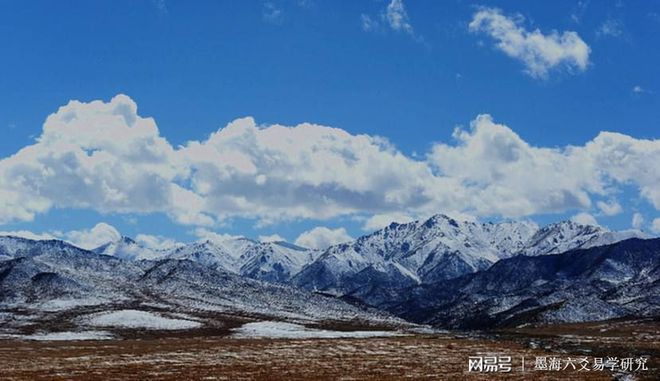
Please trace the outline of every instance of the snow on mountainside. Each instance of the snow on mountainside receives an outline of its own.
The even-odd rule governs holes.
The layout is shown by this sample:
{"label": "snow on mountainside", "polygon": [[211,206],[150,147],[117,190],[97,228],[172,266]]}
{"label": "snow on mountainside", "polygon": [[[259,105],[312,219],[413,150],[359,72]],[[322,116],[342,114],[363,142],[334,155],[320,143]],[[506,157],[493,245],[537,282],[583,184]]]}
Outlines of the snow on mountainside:
{"label": "snow on mountainside", "polygon": [[131,260],[154,259],[160,258],[168,254],[166,250],[154,250],[143,246],[128,237],[122,236],[121,238],[115,241],[107,243],[93,250],[91,250],[99,254],[109,255],[124,259]]}
{"label": "snow on mountainside", "polygon": [[317,250],[312,250],[284,242],[260,242],[242,237],[229,238],[222,240],[207,240],[177,245],[168,249],[156,250],[145,247],[127,237],[122,237],[118,240],[108,243],[93,250],[94,252],[129,260],[151,260],[168,258],[193,260],[206,266],[256,279],[274,282],[285,282],[293,275],[297,273],[307,264],[311,263],[321,253]]}
{"label": "snow on mountainside", "polygon": [[[255,279],[283,283],[289,282],[309,290],[321,290],[338,294],[349,294],[364,299],[377,288],[396,288],[448,279],[485,269],[501,259],[520,254],[539,255],[558,253],[577,248],[584,248],[613,243],[631,237],[649,238],[638,231],[613,232],[600,227],[582,225],[568,221],[552,224],[542,228],[531,222],[478,223],[458,220],[442,215],[436,215],[427,220],[401,224],[393,223],[385,228],[351,242],[333,246],[322,252],[304,248],[284,242],[260,242],[240,237],[199,241],[187,244],[179,244],[167,249],[152,249],[144,246],[128,237],[124,237],[96,248],[94,252],[132,261],[163,259],[167,258],[192,260],[206,266]],[[0,260],[13,258],[15,253],[31,250],[34,246],[19,238],[0,237]]]}
{"label": "snow on mountainside", "polygon": [[378,303],[383,289],[394,289],[449,279],[488,268],[498,260],[518,255],[542,255],[612,243],[631,237],[648,238],[639,231],[615,232],[599,227],[582,225],[568,221],[550,225],[541,228],[530,222],[477,223],[466,221],[459,221],[443,215],[436,215],[425,221],[417,221],[405,224],[394,223],[385,228],[351,242],[330,247],[314,262],[307,266],[292,279],[292,283],[305,289],[326,291],[340,295],[349,295],[369,303]]}
{"label": "snow on mountainside", "polygon": [[614,232],[598,226],[583,225],[570,221],[564,221],[558,223],[552,224],[539,229],[528,241],[520,253],[527,255],[540,255],[561,253],[576,248],[586,248],[610,244],[630,238],[641,238],[645,239],[651,237],[640,231],[636,230],[630,230],[618,232]]}
{"label": "snow on mountainside", "polygon": [[[177,314],[194,314],[202,324],[214,324],[208,316],[216,314],[246,318],[261,317],[299,321],[338,321],[395,325],[403,322],[384,313],[354,306],[335,298],[315,294],[283,285],[254,280],[191,260],[167,258],[155,261],[151,260],[133,261],[96,253],[75,247],[62,241],[35,241],[5,236],[0,242],[0,252],[8,258],[0,261],[0,316],[7,318],[0,332],[11,334],[18,330],[24,333],[23,327],[31,321],[47,322],[51,325],[68,324],[83,326],[89,323],[89,318],[106,311],[129,310],[143,314],[156,309],[158,314],[176,319]],[[20,315],[15,315],[15,311],[22,311]],[[68,311],[64,315],[58,311]]]}
{"label": "snow on mountainside", "polygon": [[[353,321],[401,324],[400,320],[366,307],[362,303],[391,311],[414,320],[440,325],[467,327],[525,320],[531,310],[544,322],[585,320],[600,316],[604,318],[658,312],[658,240],[632,240],[611,244],[630,237],[647,237],[638,231],[613,232],[603,228],[563,221],[541,228],[530,222],[480,223],[461,221],[437,214],[427,220],[389,226],[351,242],[332,246],[324,251],[312,250],[283,242],[260,242],[244,238],[200,241],[161,250],[149,249],[126,237],[89,251],[58,240],[34,240],[8,236],[0,237],[0,317],[8,330],[21,330],[33,319],[55,323],[63,316],[72,324],[85,328],[93,315],[120,310],[136,311],[167,319],[178,319],[185,314],[209,328],[208,314],[303,321]],[[320,290],[349,301],[359,301],[359,307],[333,297],[308,291]],[[29,317],[16,315],[15,311],[27,311]],[[568,250],[568,254],[550,255]]]}
{"label": "snow on mountainside", "polygon": [[593,321],[632,316],[658,316],[660,312],[660,239],[637,239],[633,238],[613,244],[569,251],[561,254],[538,256],[518,256],[500,261],[487,270],[458,278],[390,293],[387,302],[379,306],[415,322],[430,324],[445,328],[485,328],[515,326],[532,322],[547,323]]}
{"label": "snow on mountainside", "polygon": [[[185,259],[194,261],[204,265],[229,272],[238,273],[240,266],[240,262],[241,250],[236,250],[236,248],[241,248],[245,246],[237,245],[231,250],[224,245],[221,245],[214,241],[207,240],[205,241],[195,242],[175,249],[165,255],[166,258],[181,259]],[[247,246],[252,243],[246,240],[241,242]]]}
{"label": "snow on mountainside", "polygon": [[259,242],[244,238],[232,238],[221,241],[206,241],[193,243],[173,250],[165,255],[166,258],[189,259],[215,268],[256,279],[274,282],[285,282],[293,275],[299,272],[306,264],[310,263],[319,255],[318,251],[304,248],[283,242]]}
{"label": "snow on mountainside", "polygon": [[241,257],[244,261],[240,269],[240,274],[251,278],[273,282],[285,282],[289,280],[291,276],[295,275],[306,265],[314,261],[320,255],[320,251],[303,248],[292,244],[288,244],[284,242],[260,242],[248,248]]}

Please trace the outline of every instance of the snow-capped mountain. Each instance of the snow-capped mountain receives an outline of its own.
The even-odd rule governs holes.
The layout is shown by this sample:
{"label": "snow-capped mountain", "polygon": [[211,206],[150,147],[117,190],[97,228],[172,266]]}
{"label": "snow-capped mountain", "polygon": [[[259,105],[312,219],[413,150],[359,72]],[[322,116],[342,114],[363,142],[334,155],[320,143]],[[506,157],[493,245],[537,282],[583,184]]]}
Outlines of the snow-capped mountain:
{"label": "snow-capped mountain", "polygon": [[616,242],[631,237],[647,237],[640,232],[632,231],[618,233],[599,227],[583,225],[568,221],[557,223],[541,228],[530,222],[479,223],[466,221],[459,221],[444,215],[436,215],[427,220],[401,224],[394,223],[385,228],[346,244],[337,245],[329,248],[314,262],[307,266],[292,279],[292,283],[305,289],[326,291],[339,295],[350,295],[369,303],[378,303],[382,289],[394,289],[444,280],[486,269],[499,260],[517,255],[544,255]]}
{"label": "snow-capped mountain", "polygon": [[399,321],[386,314],[354,306],[332,297],[318,295],[284,285],[258,281],[227,272],[221,269],[188,259],[128,260],[81,249],[61,241],[35,241],[5,236],[0,242],[0,251],[5,259],[0,261],[0,312],[11,315],[18,309],[39,319],[57,319],[61,317],[48,315],[51,311],[73,311],[65,315],[67,319],[79,313],[126,308],[155,308],[173,313],[179,311],[214,313],[235,316],[254,316],[311,321]]}
{"label": "snow-capped mountain", "polygon": [[299,272],[306,265],[313,262],[320,254],[320,251],[305,248],[284,242],[260,242],[246,249],[240,258],[243,260],[239,273],[244,276],[255,279],[282,283],[288,281],[291,277]]}
{"label": "snow-capped mountain", "polygon": [[216,269],[234,273],[239,273],[241,262],[241,256],[246,249],[257,243],[247,239],[237,239],[239,240],[225,241],[221,243],[215,241],[207,240],[191,243],[173,250],[166,254],[164,258],[183,259],[191,260]]}
{"label": "snow-capped mountain", "polygon": [[[199,241],[162,250],[149,249],[126,237],[89,251],[58,240],[37,241],[14,237],[0,237],[0,313],[17,320],[13,330],[25,324],[12,311],[28,311],[41,321],[53,322],[82,313],[98,313],[109,309],[136,310],[155,308],[161,312],[194,314],[202,319],[209,314],[320,321],[385,321],[402,323],[389,315],[365,308],[364,303],[415,321],[450,327],[472,328],[530,322],[576,321],[632,315],[660,314],[660,272],[660,239],[623,239],[645,235],[637,231],[613,232],[603,228],[563,222],[541,228],[530,222],[479,223],[459,221],[443,215],[437,215],[427,220],[389,226],[352,242],[332,246],[323,252],[299,247],[283,242],[260,242],[244,238]],[[329,292],[346,300],[362,302],[359,307],[325,294]],[[63,315],[47,315],[59,310],[68,311]],[[322,296],[309,290],[324,291]]]}
{"label": "snow-capped mountain", "polygon": [[93,250],[96,253],[114,256],[119,258],[131,260],[182,259],[191,260],[212,268],[244,276],[249,278],[274,282],[285,282],[298,272],[306,265],[314,261],[321,253],[317,250],[312,250],[284,242],[261,242],[242,237],[234,237],[221,240],[205,240],[184,244],[176,245],[168,249],[155,250],[144,246],[128,237],[121,238],[103,245]]}
{"label": "snow-capped mountain", "polygon": [[109,255],[124,259],[131,260],[155,259],[164,257],[170,252],[167,250],[156,250],[142,246],[131,238],[123,236],[121,238],[115,241],[109,242],[99,247],[91,250],[99,254]]}
{"label": "snow-capped mountain", "polygon": [[598,226],[584,225],[569,221],[560,222],[548,225],[538,230],[528,241],[520,253],[527,255],[541,255],[562,253],[569,250],[577,248],[588,248],[610,244],[630,238],[641,238],[645,239],[651,237],[638,230],[612,231]]}
{"label": "snow-capped mountain", "polygon": [[660,239],[632,239],[613,244],[569,251],[561,254],[538,256],[518,256],[500,261],[487,270],[432,284],[419,286],[410,289],[392,291],[380,306],[411,320],[448,328],[487,328],[519,325],[536,322],[541,323],[574,322],[601,320],[630,316],[660,316]]}
{"label": "snow-capped mountain", "polygon": [[232,238],[220,241],[207,240],[186,245],[175,249],[166,254],[164,258],[188,259],[219,269],[251,278],[274,282],[285,282],[293,275],[297,273],[307,264],[311,263],[319,255],[319,251],[304,248],[284,242],[260,242],[244,238]]}

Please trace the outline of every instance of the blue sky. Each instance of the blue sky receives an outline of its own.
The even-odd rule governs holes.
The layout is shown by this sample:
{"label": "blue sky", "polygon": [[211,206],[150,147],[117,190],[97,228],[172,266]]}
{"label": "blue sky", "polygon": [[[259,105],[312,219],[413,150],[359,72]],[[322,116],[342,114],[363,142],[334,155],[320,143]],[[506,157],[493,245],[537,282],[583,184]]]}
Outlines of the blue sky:
{"label": "blue sky", "polygon": [[[456,145],[451,134],[457,125],[466,130],[479,114],[490,114],[495,122],[505,125],[531,146],[553,148],[584,145],[604,130],[657,142],[660,122],[660,78],[656,72],[660,64],[660,1],[581,1],[535,2],[403,1],[403,24],[394,24],[387,11],[391,1],[286,1],[196,2],[175,1],[41,2],[1,2],[0,7],[0,43],[3,47],[0,83],[0,126],[4,138],[0,142],[0,159],[36,142],[47,116],[72,100],[109,102],[116,94],[125,94],[137,104],[139,116],[154,118],[160,133],[174,148],[192,140],[200,141],[237,118],[252,116],[258,125],[294,126],[304,122],[339,128],[353,135],[382,136],[412,160],[424,160],[436,144]],[[76,207],[54,200],[51,207],[37,213],[32,220],[11,219],[0,226],[1,230],[62,231],[84,229],[104,220],[126,234],[146,233],[190,240],[197,225],[179,223],[165,213],[119,212],[91,207]],[[537,29],[545,36],[573,31],[590,50],[584,68],[568,59],[551,66],[544,75],[531,75],[525,59],[499,49],[491,24],[470,28],[470,24],[481,9],[496,12],[529,34]],[[590,206],[549,211],[539,210],[520,217],[547,223],[583,212],[596,217],[599,223],[615,229],[630,228],[634,212],[644,219],[640,227],[648,231],[659,212],[641,191],[637,179],[625,179],[608,186],[607,194],[590,195]],[[238,215],[204,227],[209,230],[255,237],[276,233],[292,241],[302,232],[316,226],[345,227],[352,237],[365,233],[364,222],[375,211],[341,212],[327,218],[298,216],[264,224],[258,216]],[[595,203],[616,200],[622,212],[604,215]],[[644,184],[648,187],[659,166],[651,162]],[[491,212],[476,216],[484,221],[510,217]],[[404,206],[390,213],[412,214]]]}

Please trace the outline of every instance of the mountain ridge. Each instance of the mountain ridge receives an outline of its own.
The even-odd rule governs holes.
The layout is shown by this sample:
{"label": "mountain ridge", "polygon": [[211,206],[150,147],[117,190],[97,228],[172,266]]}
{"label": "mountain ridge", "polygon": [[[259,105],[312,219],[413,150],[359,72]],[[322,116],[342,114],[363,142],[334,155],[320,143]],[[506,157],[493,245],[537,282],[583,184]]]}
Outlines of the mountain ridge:
{"label": "mountain ridge", "polygon": [[[477,223],[466,221],[459,221],[444,215],[436,215],[428,219],[402,224],[393,223],[382,229],[348,243],[332,246],[324,251],[315,262],[310,264],[292,278],[291,283],[302,288],[329,292],[339,295],[362,296],[366,303],[378,302],[365,297],[371,292],[363,288],[399,288],[453,278],[486,269],[501,259],[523,254],[534,255],[546,255],[578,248],[607,244],[635,236],[647,238],[646,234],[636,231],[616,232],[600,227],[579,224],[571,221],[563,221],[542,227],[530,222]],[[376,280],[377,284],[365,284],[363,277]]]}
{"label": "mountain ridge", "polygon": [[414,322],[431,324],[445,328],[478,329],[507,326],[534,321],[544,323],[590,321],[629,316],[654,316],[660,314],[660,238],[648,239],[632,238],[612,244],[542,256],[518,256],[502,260],[486,270],[453,279],[396,291],[388,294],[389,302],[378,306]]}

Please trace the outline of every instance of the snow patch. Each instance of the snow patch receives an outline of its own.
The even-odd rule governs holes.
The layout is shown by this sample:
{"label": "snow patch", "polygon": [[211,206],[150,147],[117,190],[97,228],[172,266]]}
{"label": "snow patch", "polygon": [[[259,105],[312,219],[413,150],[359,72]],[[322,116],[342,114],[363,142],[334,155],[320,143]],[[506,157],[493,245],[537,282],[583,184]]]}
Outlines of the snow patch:
{"label": "snow patch", "polygon": [[203,325],[199,322],[185,319],[177,319],[167,318],[155,313],[136,310],[120,310],[116,311],[93,314],[84,319],[84,323],[91,326],[108,327],[114,327],[144,329],[167,330],[178,330],[198,328]]}
{"label": "snow patch", "polygon": [[237,338],[286,338],[295,339],[328,338],[355,338],[382,337],[399,336],[403,333],[391,331],[337,331],[308,328],[302,325],[297,324],[273,321],[262,321],[260,322],[247,323],[240,327],[235,329],[232,337]]}
{"label": "snow patch", "polygon": [[40,333],[22,336],[18,335],[14,337],[26,340],[45,341],[58,341],[81,340],[106,340],[113,339],[113,337],[109,332],[101,331],[83,331],[81,332],[62,332]]}
{"label": "snow patch", "polygon": [[44,311],[59,311],[71,309],[76,307],[89,306],[99,305],[107,302],[107,300],[99,298],[90,298],[88,299],[55,299],[47,301],[42,303],[37,306],[38,309]]}

